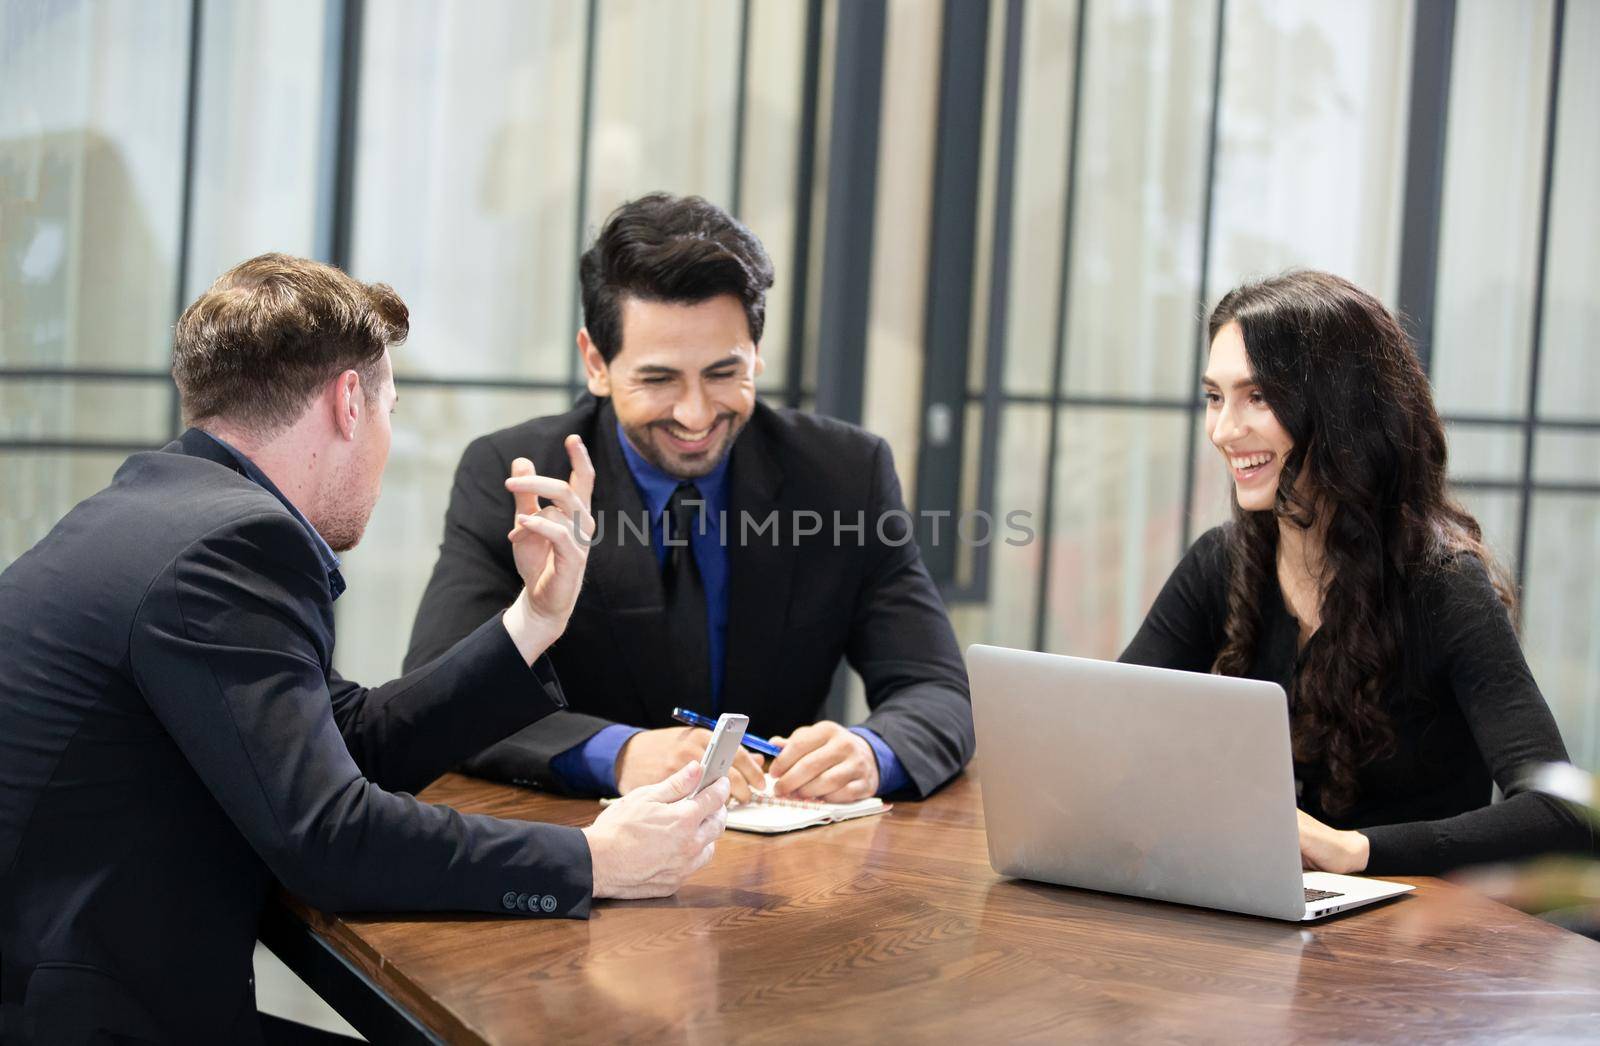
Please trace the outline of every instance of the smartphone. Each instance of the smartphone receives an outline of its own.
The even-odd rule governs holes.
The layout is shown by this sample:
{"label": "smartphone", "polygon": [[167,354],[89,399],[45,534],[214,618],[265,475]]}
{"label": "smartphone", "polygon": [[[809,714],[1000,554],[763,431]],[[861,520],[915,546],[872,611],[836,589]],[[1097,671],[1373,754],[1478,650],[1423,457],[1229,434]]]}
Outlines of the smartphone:
{"label": "smartphone", "polygon": [[745,714],[724,713],[718,718],[709,743],[702,759],[702,776],[693,794],[697,795],[726,775],[739,750],[749,719]]}

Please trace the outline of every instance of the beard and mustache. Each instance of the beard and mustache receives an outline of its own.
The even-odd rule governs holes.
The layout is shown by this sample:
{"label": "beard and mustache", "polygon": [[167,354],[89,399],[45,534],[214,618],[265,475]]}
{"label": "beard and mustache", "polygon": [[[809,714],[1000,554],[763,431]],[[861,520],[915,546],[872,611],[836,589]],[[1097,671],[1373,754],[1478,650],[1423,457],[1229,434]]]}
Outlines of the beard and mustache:
{"label": "beard and mustache", "polygon": [[622,425],[623,432],[634,449],[653,466],[679,479],[690,480],[704,477],[716,469],[728,455],[736,438],[748,421],[748,416],[742,416],[730,410],[717,415],[711,425],[712,430],[725,425],[725,432],[720,441],[714,443],[706,449],[687,456],[664,450],[654,437],[656,431],[667,432],[679,426],[668,420],[658,420],[639,425]]}

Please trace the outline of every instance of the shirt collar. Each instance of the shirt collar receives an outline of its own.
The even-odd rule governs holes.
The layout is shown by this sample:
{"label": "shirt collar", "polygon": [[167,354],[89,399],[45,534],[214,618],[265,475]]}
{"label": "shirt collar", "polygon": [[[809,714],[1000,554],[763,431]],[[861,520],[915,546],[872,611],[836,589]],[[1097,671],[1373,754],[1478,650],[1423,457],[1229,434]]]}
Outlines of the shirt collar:
{"label": "shirt collar", "polygon": [[[665,472],[647,460],[631,445],[619,421],[617,425],[617,434],[625,460],[640,492],[642,500],[652,522],[662,514],[674,490],[684,480]],[[696,486],[710,514],[714,516],[723,508],[730,453],[707,475],[689,481]]]}
{"label": "shirt collar", "polygon": [[346,583],[342,576],[340,559],[317,530],[261,469],[245,455],[226,441],[208,432],[196,429],[202,434],[222,448],[236,462],[240,472],[249,479],[261,486],[279,500],[310,535],[326,569],[331,599],[335,600],[346,590]]}

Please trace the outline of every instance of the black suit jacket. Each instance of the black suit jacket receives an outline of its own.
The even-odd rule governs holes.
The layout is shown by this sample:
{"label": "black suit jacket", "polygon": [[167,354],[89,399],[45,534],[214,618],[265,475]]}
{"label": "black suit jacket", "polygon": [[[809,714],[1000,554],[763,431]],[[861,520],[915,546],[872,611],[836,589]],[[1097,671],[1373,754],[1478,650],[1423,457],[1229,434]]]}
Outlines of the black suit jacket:
{"label": "black suit jacket", "polygon": [[[974,739],[965,667],[942,603],[910,537],[909,517],[883,514],[905,511],[889,448],[884,440],[837,420],[759,405],[730,453],[728,498],[730,589],[722,709],[749,714],[751,733],[785,735],[817,719],[841,656],[862,675],[871,714],[864,724],[881,736],[902,763],[914,794],[923,797],[957,774],[973,753]],[[571,469],[561,441],[577,432],[590,448],[597,472],[593,507],[602,530],[589,556],[585,585],[564,635],[549,649],[571,704],[480,755],[467,768],[491,778],[561,788],[549,767],[552,759],[614,721],[652,729],[671,725],[672,688],[661,685],[672,672],[661,577],[648,541],[618,524],[620,513],[638,525],[645,510],[624,459],[610,401],[584,396],[568,414],[537,419],[480,438],[467,447],[456,474],[438,561],[420,605],[405,665],[419,665],[456,641],[519,586],[505,533],[514,501],[503,485],[513,457],[527,456],[541,473],[566,478]],[[822,533],[803,536],[815,523],[799,511],[819,514]],[[833,540],[836,513],[843,541]],[[741,517],[752,521],[740,541]],[[775,529],[760,529],[776,513]]]}
{"label": "black suit jacket", "polygon": [[321,909],[445,909],[582,916],[589,911],[591,876],[587,843],[576,829],[466,816],[407,796],[459,760],[554,709],[561,698],[547,664],[531,673],[492,611],[457,645],[397,681],[369,691],[330,670],[334,638],[328,575],[310,533],[274,493],[244,477],[225,449],[194,429],[162,451],[132,455],[106,489],[82,503],[0,576],[0,984],[5,1042],[250,1042],[259,1036],[251,977],[257,922],[274,880]]}

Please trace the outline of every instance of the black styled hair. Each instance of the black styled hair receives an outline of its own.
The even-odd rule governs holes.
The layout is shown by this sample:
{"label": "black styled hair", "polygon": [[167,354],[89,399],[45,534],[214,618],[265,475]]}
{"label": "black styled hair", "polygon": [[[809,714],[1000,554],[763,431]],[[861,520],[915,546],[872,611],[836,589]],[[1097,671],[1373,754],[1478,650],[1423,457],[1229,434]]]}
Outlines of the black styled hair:
{"label": "black styled hair", "polygon": [[764,328],[766,292],[773,284],[773,265],[763,245],[747,228],[722,209],[697,196],[681,197],[655,192],[623,204],[609,216],[596,239],[580,259],[579,274],[585,325],[591,341],[608,364],[621,349],[621,299],[627,295],[648,301],[695,304],[727,293],[736,297],[743,307],[752,340],[759,343]]}

